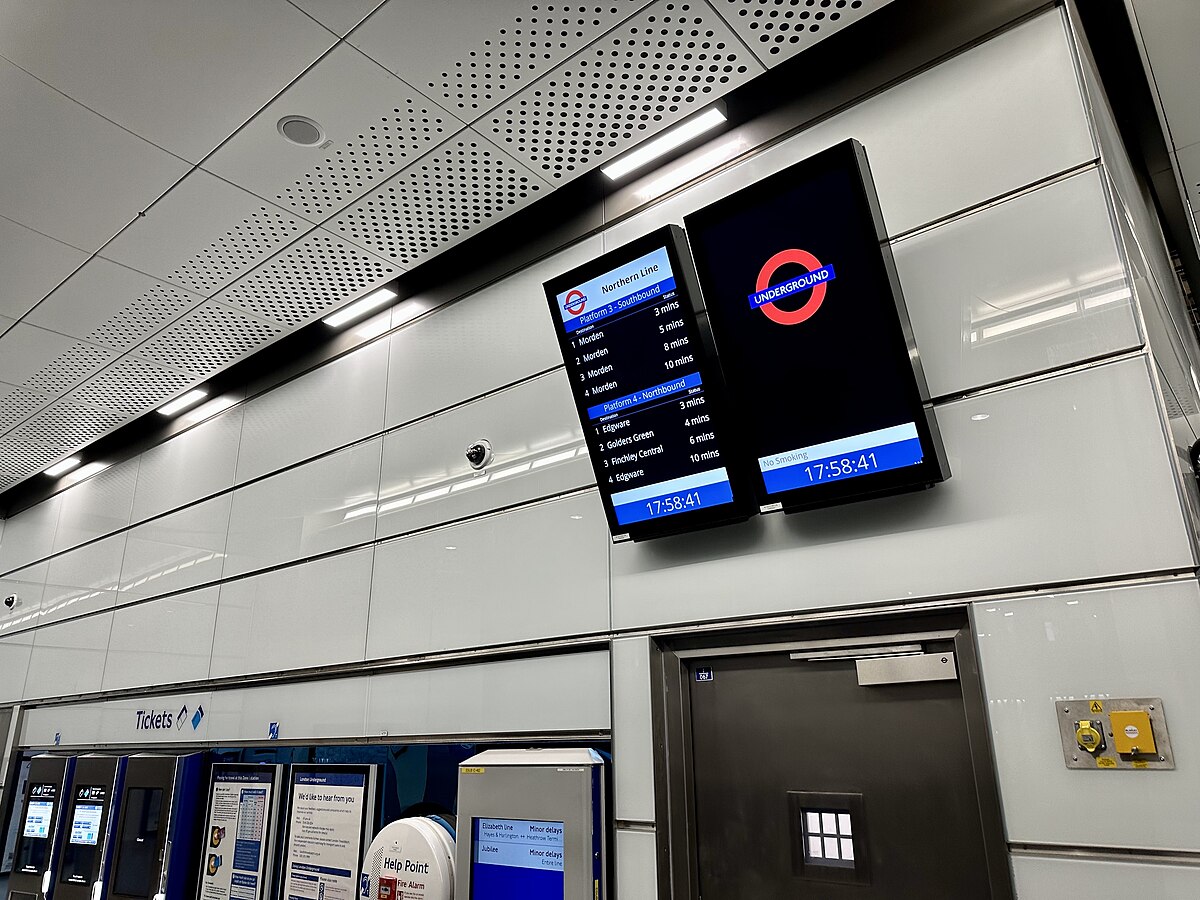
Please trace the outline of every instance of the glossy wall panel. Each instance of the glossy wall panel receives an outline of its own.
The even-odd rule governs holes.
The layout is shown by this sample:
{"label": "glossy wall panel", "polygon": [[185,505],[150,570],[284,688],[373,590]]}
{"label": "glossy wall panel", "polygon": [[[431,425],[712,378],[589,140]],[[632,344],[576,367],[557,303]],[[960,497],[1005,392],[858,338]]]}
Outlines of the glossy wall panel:
{"label": "glossy wall panel", "polygon": [[48,566],[46,583],[39,615],[42,624],[111,607],[115,604],[126,543],[126,532],[121,532],[51,558]]}
{"label": "glossy wall panel", "polygon": [[266,742],[272,722],[279,725],[279,740],[324,740],[362,736],[364,732],[364,713],[367,691],[367,677],[358,677],[324,681],[307,680],[300,691],[294,685],[275,685],[252,688],[213,691],[206,718],[210,719],[208,739],[212,741]]}
{"label": "glossy wall panel", "polygon": [[1138,346],[1142,343],[1099,172],[1092,170],[1013,198],[897,242],[893,251],[931,396],[939,397],[1016,379]]}
{"label": "glossy wall panel", "polygon": [[389,428],[446,408],[562,363],[541,283],[602,254],[602,239],[596,235],[475,293],[392,335],[388,384],[387,421]]}
{"label": "glossy wall panel", "polygon": [[136,457],[104,470],[63,491],[60,514],[53,547],[55,553],[71,548],[90,540],[112,533],[129,525],[139,462]]}
{"label": "glossy wall panel", "polygon": [[1015,884],[1020,900],[1058,900],[1065,897],[1085,897],[1089,900],[1128,900],[1136,897],[1157,900],[1193,900],[1200,895],[1200,867],[1190,864],[1172,864],[1167,861],[1130,861],[1089,858],[1064,858],[1040,857],[1022,854],[1013,857],[1012,862]]}
{"label": "glossy wall panel", "polygon": [[521,732],[543,734],[561,731],[607,730],[611,725],[608,651],[593,651],[372,675],[367,716],[367,734],[401,736],[448,735],[478,736]]}
{"label": "glossy wall panel", "polygon": [[237,467],[237,479],[239,483],[304,460],[382,430],[388,359],[388,340],[383,338],[251,400],[246,404]]}
{"label": "glossy wall panel", "polygon": [[[1189,579],[1104,590],[1051,594],[1028,599],[977,603],[972,607],[1008,837],[1011,842],[1196,851],[1200,849],[1200,771],[1189,761],[1200,742],[1199,671],[1181,661],[1192,659],[1200,639],[1200,585]],[[1176,770],[1139,772],[1066,770],[1056,727],[1055,699],[1161,697],[1177,759]],[[1083,795],[1098,809],[1120,811],[1119,815],[1077,815],[1078,800]]]}
{"label": "glossy wall panel", "polygon": [[608,630],[608,530],[598,497],[590,492],[419,534],[379,545],[376,551],[367,652],[371,659],[601,632]]}
{"label": "glossy wall panel", "polygon": [[888,232],[894,236],[1036,182],[1097,157],[1060,11],[1051,10],[834,116],[606,230],[604,247],[609,250],[669,222],[681,223],[684,215],[850,137],[859,140],[866,147]]}
{"label": "glossy wall panel", "polygon": [[142,454],[133,508],[133,521],[137,522],[233,487],[244,408],[237,406],[203,422]]}
{"label": "glossy wall panel", "polygon": [[1136,357],[943,404],[937,410],[953,477],[929,490],[790,515],[774,514],[694,535],[613,547],[613,615],[616,628],[923,598],[1193,567],[1195,563],[1145,358]]}
{"label": "glossy wall panel", "polygon": [[37,623],[42,606],[49,563],[44,562],[16,571],[0,579],[0,596],[6,597],[14,595],[18,598],[11,610],[6,606],[0,607],[0,635],[14,630],[34,627]]}
{"label": "glossy wall panel", "polygon": [[654,754],[653,715],[651,702],[652,680],[650,664],[651,645],[648,636],[615,639],[611,644],[613,679],[613,771],[616,819],[648,823],[655,822]]}
{"label": "glossy wall panel", "polygon": [[0,573],[7,573],[48,556],[51,552],[62,500],[60,495],[56,495],[5,520],[5,528],[0,538]]}
{"label": "glossy wall panel", "polygon": [[199,681],[208,677],[213,632],[217,606],[218,588],[211,587],[116,609],[114,614],[103,681],[103,690]]}
{"label": "glossy wall panel", "polygon": [[375,537],[374,515],[351,515],[352,510],[374,509],[379,483],[381,439],[370,440],[237,489],[233,497],[224,577],[253,571],[367,542]]}
{"label": "glossy wall panel", "polygon": [[24,690],[34,638],[32,631],[11,635],[0,635],[0,703],[17,702],[25,697]]}
{"label": "glossy wall panel", "polygon": [[[583,437],[564,372],[560,369],[388,434],[385,439],[379,508],[379,537],[398,534],[581,487],[595,482],[584,449]],[[476,472],[465,459],[465,449],[480,438],[491,442],[494,460],[483,472]]]}
{"label": "glossy wall panel", "polygon": [[618,894],[621,900],[659,900],[657,873],[658,841],[655,831],[619,829],[615,831],[616,882]]}
{"label": "glossy wall panel", "polygon": [[345,663],[363,660],[371,582],[373,548],[368,548],[225,583],[221,586],[215,638],[212,644],[212,678]]}
{"label": "glossy wall panel", "polygon": [[229,523],[231,495],[223,494],[137,526],[130,531],[121,578],[121,602],[168,593],[219,580],[223,571],[227,528]]}
{"label": "glossy wall panel", "polygon": [[42,627],[36,631],[24,691],[26,698],[45,698],[94,691],[101,685],[113,613],[106,612],[100,614]]}

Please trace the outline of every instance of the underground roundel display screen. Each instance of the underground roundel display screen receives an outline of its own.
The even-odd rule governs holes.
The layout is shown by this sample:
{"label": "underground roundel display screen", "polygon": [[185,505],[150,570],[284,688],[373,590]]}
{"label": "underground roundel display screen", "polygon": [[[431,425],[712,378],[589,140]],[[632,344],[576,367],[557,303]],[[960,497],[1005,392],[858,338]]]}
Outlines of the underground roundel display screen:
{"label": "underground roundel display screen", "polygon": [[570,383],[613,534],[638,539],[749,516],[750,493],[735,474],[715,366],[692,301],[698,295],[682,229],[670,225],[545,284],[545,288]]}
{"label": "underground roundel display screen", "polygon": [[717,202],[685,219],[732,405],[738,412],[743,441],[756,464],[759,501],[764,508],[796,509],[838,502],[855,496],[929,486],[949,476],[863,150],[857,142],[847,141]]}

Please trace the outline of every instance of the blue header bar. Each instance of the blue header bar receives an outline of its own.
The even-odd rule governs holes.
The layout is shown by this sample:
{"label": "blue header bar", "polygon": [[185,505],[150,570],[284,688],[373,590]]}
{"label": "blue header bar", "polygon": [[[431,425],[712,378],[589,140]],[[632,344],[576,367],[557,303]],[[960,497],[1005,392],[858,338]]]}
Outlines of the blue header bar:
{"label": "blue header bar", "polygon": [[629,411],[641,405],[659,400],[676,393],[701,386],[702,382],[699,372],[686,375],[677,379],[610,400],[588,408],[587,412],[589,419],[593,420],[606,416]]}
{"label": "blue header bar", "polygon": [[836,275],[832,265],[825,265],[789,280],[748,295],[749,304],[753,308],[757,308],[787,297],[815,286],[835,279]]}
{"label": "blue header bar", "polygon": [[302,772],[295,773],[295,785],[320,785],[358,787],[365,786],[366,776],[360,773]]}

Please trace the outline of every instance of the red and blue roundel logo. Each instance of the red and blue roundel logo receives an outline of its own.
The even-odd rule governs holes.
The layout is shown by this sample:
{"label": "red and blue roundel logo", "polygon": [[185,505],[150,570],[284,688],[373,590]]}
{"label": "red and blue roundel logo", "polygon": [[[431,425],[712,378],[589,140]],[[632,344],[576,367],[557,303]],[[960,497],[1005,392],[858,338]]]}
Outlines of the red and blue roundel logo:
{"label": "red and blue roundel logo", "polygon": [[[775,254],[764,264],[757,276],[754,292],[748,298],[752,308],[760,309],[771,320],[782,325],[796,325],[808,320],[819,310],[826,296],[827,283],[836,277],[833,265],[824,265],[811,253],[798,249],[786,249]],[[776,301],[811,289],[811,294],[806,302],[796,310],[783,310],[774,305]],[[804,267],[805,272],[784,282],[772,285],[771,280],[779,268],[787,264],[796,264]]]}
{"label": "red and blue roundel logo", "polygon": [[586,306],[587,298],[580,290],[574,289],[567,294],[563,304],[565,311],[573,316],[577,316],[583,312]]}

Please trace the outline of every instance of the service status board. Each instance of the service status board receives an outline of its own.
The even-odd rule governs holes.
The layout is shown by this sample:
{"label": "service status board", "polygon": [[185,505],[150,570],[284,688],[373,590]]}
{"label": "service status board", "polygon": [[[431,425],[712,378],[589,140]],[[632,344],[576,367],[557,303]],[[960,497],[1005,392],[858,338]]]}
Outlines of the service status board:
{"label": "service status board", "polygon": [[744,444],[757,467],[756,489],[762,511],[821,506],[869,495],[926,487],[950,477],[863,148],[849,140],[741,190],[685,218],[716,345]]}
{"label": "service status board", "polygon": [[731,463],[732,454],[716,366],[693,304],[698,296],[685,237],[677,226],[668,226],[548,282],[545,289],[576,404],[614,539],[642,539],[745,518],[753,512],[751,492]]}

